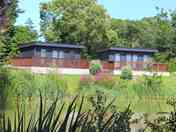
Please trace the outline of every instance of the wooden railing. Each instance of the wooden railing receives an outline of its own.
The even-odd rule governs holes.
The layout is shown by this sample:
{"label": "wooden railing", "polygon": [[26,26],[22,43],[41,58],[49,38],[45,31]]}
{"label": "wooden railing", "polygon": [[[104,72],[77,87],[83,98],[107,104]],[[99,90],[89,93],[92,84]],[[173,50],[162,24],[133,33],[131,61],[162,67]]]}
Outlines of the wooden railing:
{"label": "wooden railing", "polygon": [[17,66],[25,66],[23,67],[29,66],[33,66],[33,62],[32,58],[15,58],[10,61],[12,65]]}
{"label": "wooden railing", "polygon": [[[41,58],[14,58],[16,59],[12,59],[11,63],[15,66],[30,66],[47,67],[52,67],[69,68],[74,68],[89,69],[89,62],[88,60],[80,59],[72,59],[74,60],[68,59],[59,59]],[[166,64],[154,63],[136,62],[118,62],[112,63],[114,62],[101,61],[101,62],[103,69],[110,70],[121,70],[123,67],[128,66],[129,66],[133,69],[131,70],[142,71],[151,71],[164,72],[168,71],[168,65]]]}
{"label": "wooden railing", "polygon": [[52,67],[69,68],[78,68],[85,69],[89,68],[89,62],[87,60],[79,59],[72,59],[74,60],[68,59],[57,59],[41,58],[14,58],[16,59],[12,59],[12,61],[11,61],[14,66],[29,66],[46,67]]}
{"label": "wooden railing", "polygon": [[118,62],[112,63],[106,62],[102,62],[103,68],[104,69],[116,70],[120,70],[127,66],[129,66],[133,69],[131,70],[142,71],[151,71],[164,72],[168,71],[168,65],[166,64],[154,63],[138,62]]}

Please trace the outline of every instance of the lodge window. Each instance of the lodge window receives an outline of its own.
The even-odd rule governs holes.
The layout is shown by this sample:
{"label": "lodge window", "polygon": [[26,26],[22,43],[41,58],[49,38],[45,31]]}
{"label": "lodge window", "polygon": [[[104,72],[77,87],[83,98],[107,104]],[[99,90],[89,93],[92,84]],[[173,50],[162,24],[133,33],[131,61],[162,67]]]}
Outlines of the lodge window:
{"label": "lodge window", "polygon": [[46,57],[46,49],[41,49],[41,57]]}
{"label": "lodge window", "polygon": [[114,57],[115,59],[114,55],[110,54],[112,55],[109,55],[109,61],[114,61]]}
{"label": "lodge window", "polygon": [[121,54],[120,57],[120,61],[122,62],[126,62],[127,61],[127,57],[126,54]]}
{"label": "lodge window", "polygon": [[58,58],[58,54],[57,50],[53,50],[52,53],[52,58]]}
{"label": "lodge window", "polygon": [[138,55],[138,56],[137,60],[140,61],[144,61],[144,56],[142,55]]}
{"label": "lodge window", "polygon": [[59,51],[59,59],[63,59],[64,57],[64,52],[63,51]]}

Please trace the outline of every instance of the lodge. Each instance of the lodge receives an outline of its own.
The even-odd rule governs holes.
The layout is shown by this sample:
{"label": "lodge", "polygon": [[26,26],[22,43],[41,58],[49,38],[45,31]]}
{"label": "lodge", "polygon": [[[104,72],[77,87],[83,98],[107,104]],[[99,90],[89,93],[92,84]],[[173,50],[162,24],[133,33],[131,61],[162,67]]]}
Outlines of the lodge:
{"label": "lodge", "polygon": [[[46,70],[52,68],[56,68],[58,69],[60,73],[67,74],[89,74],[89,67],[91,60],[88,60],[84,58],[82,58],[81,53],[85,47],[83,46],[73,44],[69,44],[40,42],[32,42],[34,43],[30,43],[21,45],[19,49],[20,51],[19,55],[15,58],[12,59],[12,65],[19,68],[30,69],[34,70],[36,72],[45,71],[46,73]],[[97,52],[98,59],[102,65],[102,68],[106,71],[113,74],[117,72],[117,71],[121,71],[123,67],[127,66],[131,67],[133,71],[148,71],[167,72],[167,64],[162,64],[154,62],[153,58],[154,54],[158,52],[157,50],[153,49],[130,48],[124,48],[110,47],[112,48],[104,49],[102,50]]]}

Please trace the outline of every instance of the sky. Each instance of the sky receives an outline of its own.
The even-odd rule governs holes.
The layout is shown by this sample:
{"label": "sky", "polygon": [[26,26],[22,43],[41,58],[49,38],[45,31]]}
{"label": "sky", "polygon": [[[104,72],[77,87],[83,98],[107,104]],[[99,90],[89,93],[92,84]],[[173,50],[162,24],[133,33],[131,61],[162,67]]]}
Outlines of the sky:
{"label": "sky", "polygon": [[[140,19],[144,17],[148,17],[153,16],[157,14],[156,8],[157,6],[168,10],[172,10],[176,9],[176,0],[98,0],[99,4],[103,5],[104,7],[110,15],[110,16],[114,18],[127,19],[136,20]],[[40,27],[39,25],[40,21],[39,8],[39,3],[48,1],[50,0],[19,0],[19,5],[20,9],[24,10],[24,13],[18,16],[16,24],[18,25],[23,24],[25,24],[26,20],[30,17],[33,22],[35,27],[39,32]]]}

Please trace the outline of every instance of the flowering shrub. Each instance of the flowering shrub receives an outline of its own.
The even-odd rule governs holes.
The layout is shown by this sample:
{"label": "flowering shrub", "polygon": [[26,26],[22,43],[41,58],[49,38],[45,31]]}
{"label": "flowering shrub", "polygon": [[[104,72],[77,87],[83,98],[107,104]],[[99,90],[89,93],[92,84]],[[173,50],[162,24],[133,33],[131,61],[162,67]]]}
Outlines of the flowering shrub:
{"label": "flowering shrub", "polygon": [[116,82],[112,75],[111,75],[104,73],[99,73],[97,74],[96,74],[94,78],[95,78],[95,84],[96,84],[103,87],[107,88],[111,88],[110,89],[114,87],[112,86],[114,86]]}
{"label": "flowering shrub", "polygon": [[111,88],[109,89],[113,88],[113,87],[115,84],[116,83],[115,80],[111,75],[103,73],[98,73],[94,76],[81,76],[80,79],[80,86],[78,87],[83,88],[87,87],[86,88],[91,86],[96,85],[107,88]]}
{"label": "flowering shrub", "polygon": [[79,88],[82,89],[83,88],[88,87],[93,84],[91,83],[94,83],[93,78],[92,76],[81,76],[80,79]]}

